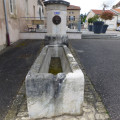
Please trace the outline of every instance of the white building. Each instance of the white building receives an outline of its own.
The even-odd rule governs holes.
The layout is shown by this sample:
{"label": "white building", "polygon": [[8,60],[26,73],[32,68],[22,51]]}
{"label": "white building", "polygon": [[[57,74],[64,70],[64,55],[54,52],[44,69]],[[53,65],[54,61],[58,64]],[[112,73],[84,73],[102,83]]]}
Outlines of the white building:
{"label": "white building", "polygon": [[[118,15],[114,12],[113,12],[110,10],[105,10],[113,13],[113,15],[114,15],[112,20],[102,20],[106,23],[105,24],[109,25],[108,28],[108,30],[115,30],[117,27],[117,21]],[[95,15],[101,16],[100,15],[102,14],[103,10],[91,10],[88,14],[86,20],[86,22],[84,26],[86,28],[88,28],[88,19],[94,16]]]}
{"label": "white building", "polygon": [[111,9],[111,11],[115,13],[116,15],[117,13],[117,27],[120,26],[120,8],[114,8],[116,9]]}

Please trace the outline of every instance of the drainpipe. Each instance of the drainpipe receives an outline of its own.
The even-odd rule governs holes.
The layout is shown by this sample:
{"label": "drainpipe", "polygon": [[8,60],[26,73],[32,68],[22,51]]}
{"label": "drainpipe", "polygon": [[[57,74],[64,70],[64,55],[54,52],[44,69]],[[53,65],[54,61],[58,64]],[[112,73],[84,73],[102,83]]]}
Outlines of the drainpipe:
{"label": "drainpipe", "polygon": [[7,13],[6,4],[6,0],[3,0],[4,8],[5,17],[6,29],[6,40],[7,46],[10,46],[10,42],[9,31],[8,24]]}

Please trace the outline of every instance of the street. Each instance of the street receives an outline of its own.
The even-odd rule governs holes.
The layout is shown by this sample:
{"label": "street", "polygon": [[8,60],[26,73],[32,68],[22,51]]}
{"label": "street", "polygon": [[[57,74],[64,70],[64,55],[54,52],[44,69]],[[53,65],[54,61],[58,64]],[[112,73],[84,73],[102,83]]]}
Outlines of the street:
{"label": "street", "polygon": [[25,41],[18,42],[7,49],[0,54],[0,97],[0,120],[3,120],[11,106],[18,92],[21,87],[30,68],[40,51],[42,46],[41,43],[43,42],[36,40],[23,40]]}
{"label": "street", "polygon": [[98,92],[102,99],[104,104],[105,105],[110,116],[112,120],[120,120],[120,40],[111,40],[93,39],[83,39],[81,40],[71,40],[71,43],[77,54],[81,63],[83,66],[87,74],[94,86],[97,92]]}

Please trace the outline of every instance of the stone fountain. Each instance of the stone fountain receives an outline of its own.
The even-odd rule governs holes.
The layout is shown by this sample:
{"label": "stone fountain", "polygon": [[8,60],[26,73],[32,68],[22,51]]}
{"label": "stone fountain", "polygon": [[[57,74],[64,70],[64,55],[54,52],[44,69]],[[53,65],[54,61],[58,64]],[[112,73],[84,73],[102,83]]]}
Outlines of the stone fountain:
{"label": "stone fountain", "polygon": [[67,10],[67,6],[69,6],[69,3],[65,1],[61,0],[51,0],[44,2],[44,3],[46,7],[47,13],[46,12],[47,16],[47,35],[45,36],[45,40],[48,45],[48,43],[51,44],[68,44],[68,37],[66,33],[66,26]]}
{"label": "stone fountain", "polygon": [[43,49],[40,54],[37,58],[35,62],[32,66],[26,77],[26,86],[27,102],[28,112],[31,119],[42,118],[51,118],[53,117],[67,114],[68,115],[80,115],[81,111],[81,107],[84,99],[84,76],[78,64],[69,49],[66,45],[68,39],[66,33],[66,25],[67,7],[69,4],[68,2],[60,0],[50,0],[43,3],[46,5],[47,11],[47,34],[45,38],[49,45],[46,45]]}

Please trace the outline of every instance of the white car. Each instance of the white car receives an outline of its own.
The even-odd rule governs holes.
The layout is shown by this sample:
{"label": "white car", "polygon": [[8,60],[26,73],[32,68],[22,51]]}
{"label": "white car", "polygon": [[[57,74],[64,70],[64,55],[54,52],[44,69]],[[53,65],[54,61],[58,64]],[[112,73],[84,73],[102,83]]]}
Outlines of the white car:
{"label": "white car", "polygon": [[117,27],[116,31],[120,31],[120,26],[118,27]]}

